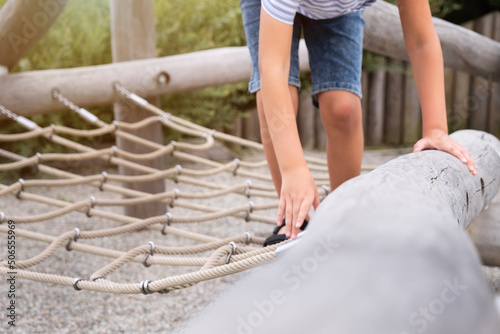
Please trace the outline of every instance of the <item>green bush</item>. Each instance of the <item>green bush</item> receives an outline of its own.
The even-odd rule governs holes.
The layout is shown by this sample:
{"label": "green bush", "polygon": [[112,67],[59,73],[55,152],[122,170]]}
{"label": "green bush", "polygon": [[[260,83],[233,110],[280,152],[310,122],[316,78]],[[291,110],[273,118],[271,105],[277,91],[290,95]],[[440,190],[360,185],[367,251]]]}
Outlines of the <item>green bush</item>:
{"label": "green bush", "polygon": [[[109,2],[105,0],[94,0],[80,1],[74,0],[68,2],[63,12],[49,31],[32,51],[15,66],[12,71],[16,72],[106,64],[112,61],[111,50]],[[238,1],[226,0],[215,1],[201,0],[155,0],[155,23],[157,31],[157,56],[165,56],[227,46],[244,46],[245,41]],[[223,126],[230,127],[235,117],[243,115],[245,110],[254,102],[254,96],[246,94],[246,83],[236,84],[165,96],[162,99],[162,106],[167,110],[177,115],[211,128]],[[65,111],[36,116],[32,119],[41,126],[53,124],[63,125],[75,128],[91,128],[71,111]],[[6,149],[29,156],[39,152],[63,152],[64,148],[48,144],[46,140],[40,139],[22,143],[13,143],[5,145]],[[105,122],[111,122],[113,117],[111,106],[89,109]],[[25,131],[12,121],[0,121],[0,133],[15,133]],[[7,0],[0,0],[0,5],[4,4]],[[95,146],[100,142],[89,142]]]}

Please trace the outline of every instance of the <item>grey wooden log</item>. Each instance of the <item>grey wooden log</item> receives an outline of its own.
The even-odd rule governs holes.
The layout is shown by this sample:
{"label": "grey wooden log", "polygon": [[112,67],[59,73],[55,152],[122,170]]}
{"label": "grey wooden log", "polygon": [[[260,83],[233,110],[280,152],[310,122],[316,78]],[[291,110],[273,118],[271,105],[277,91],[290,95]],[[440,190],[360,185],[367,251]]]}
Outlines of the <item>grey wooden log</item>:
{"label": "grey wooden log", "polygon": [[401,144],[402,115],[404,96],[404,63],[400,60],[389,60],[389,72],[387,75],[386,104],[385,113],[385,138],[384,140],[385,144],[397,145]]}
{"label": "grey wooden log", "polygon": [[[403,135],[403,144],[413,144],[420,138],[422,121],[420,103],[416,86],[412,72],[405,76],[405,83],[404,87],[405,93],[404,98],[403,121],[403,127],[402,131]],[[411,70],[410,64],[407,64],[409,70]]]}
{"label": "grey wooden log", "polygon": [[[57,88],[66,96],[82,107],[89,107],[114,103],[116,99],[113,84],[117,81],[127,88],[145,97],[157,96],[184,91],[248,80],[251,73],[251,64],[247,47],[235,47],[211,50],[155,59],[88,67],[30,72],[8,75],[0,78],[0,103],[24,116],[56,111],[65,109],[62,105],[51,98],[53,89]],[[437,19],[435,25],[442,40],[445,64],[450,67],[463,70],[475,75],[489,76],[493,74],[493,80],[499,81],[500,63],[498,56],[500,49],[500,44],[478,34]],[[364,17],[367,23],[364,42],[368,50],[399,59],[407,59],[397,10],[394,6],[379,0],[374,6],[365,10]],[[301,42],[299,49],[301,71],[309,71],[306,44]],[[169,77],[168,83],[164,83],[160,78]]]}
{"label": "grey wooden log", "polygon": [[370,107],[367,114],[368,118],[367,125],[368,126],[367,133],[367,144],[372,145],[380,145],[383,143],[384,133],[384,118],[385,114],[386,88],[386,59],[384,57],[378,61],[377,65],[378,69],[371,73],[370,78],[370,88],[368,92],[369,95],[368,100]]}
{"label": "grey wooden log", "polygon": [[[500,53],[500,44],[486,37],[462,27],[454,25],[441,19],[434,18],[433,21],[442,44],[445,66],[464,71],[474,75],[490,77],[497,82],[500,78],[500,61],[498,57]],[[364,18],[366,22],[364,44],[365,49],[397,59],[409,60],[406,50],[397,7],[384,1],[377,1],[374,5],[364,10]]]}
{"label": "grey wooden log", "polygon": [[[110,0],[112,50],[113,62],[119,62],[156,57],[154,6],[154,0],[141,1],[129,0]],[[153,115],[147,111],[136,106],[129,101],[124,103],[114,103],[114,116],[116,120],[131,123],[138,122]],[[144,218],[161,215],[166,212],[166,207],[163,203],[152,202],[139,205],[125,207],[125,214],[132,217]],[[163,143],[163,136],[162,127],[158,122],[137,130],[129,132],[142,138],[161,144]],[[163,179],[149,182],[124,184],[128,188],[150,193],[165,192],[165,183]],[[117,146],[126,151],[139,154],[148,153],[151,149],[121,138],[117,138]],[[162,170],[164,165],[163,156],[141,163],[147,166]],[[138,171],[120,166],[119,173],[123,175],[139,175]],[[152,97],[147,101],[158,107],[160,102],[158,97]]]}
{"label": "grey wooden log", "polygon": [[363,129],[363,133],[365,140],[365,145],[367,144],[366,139],[368,135],[367,131],[368,127],[368,114],[370,106],[368,102],[369,93],[370,79],[369,72],[365,69],[363,69],[362,74],[361,80],[362,88],[362,92],[363,96],[361,101],[362,105],[362,115]]}
{"label": "grey wooden log", "polygon": [[[471,119],[470,128],[479,130],[488,131],[488,123],[489,105],[491,97],[491,81],[487,76],[486,78],[480,77],[474,77],[472,83],[472,91],[474,99],[474,104],[471,111]],[[491,13],[480,18],[476,22],[475,31],[487,37],[492,37],[494,18]]]}
{"label": "grey wooden log", "polygon": [[428,151],[403,156],[381,166],[372,172],[346,182],[329,195],[317,209],[304,236],[292,246],[278,253],[276,260],[245,277],[230,291],[209,307],[203,315],[195,319],[185,333],[330,333],[411,334],[416,333],[439,334],[447,333],[462,334],[478,333],[495,334],[500,333],[500,320],[493,299],[483,275],[477,253],[464,230],[499,190],[500,184],[500,142],[494,137],[483,132],[469,130],[456,133],[452,136],[469,150],[478,164],[478,176],[473,176],[459,160],[444,152]]}
{"label": "grey wooden log", "polygon": [[500,199],[496,202],[491,204],[489,208],[483,212],[481,214],[469,227],[468,230],[470,236],[479,252],[483,264],[490,266],[495,266],[500,267]]}
{"label": "grey wooden log", "polygon": [[[489,116],[490,114],[489,123],[489,132],[497,136],[500,136],[500,84],[497,82],[493,82],[491,85],[491,96],[490,107]],[[495,29],[492,38],[498,42],[500,42],[500,12],[494,12]]]}
{"label": "grey wooden log", "polygon": [[56,20],[64,8],[68,0],[9,0],[3,6],[0,11],[0,64],[9,69],[16,65],[21,58],[23,57],[34,47],[50,28]]}

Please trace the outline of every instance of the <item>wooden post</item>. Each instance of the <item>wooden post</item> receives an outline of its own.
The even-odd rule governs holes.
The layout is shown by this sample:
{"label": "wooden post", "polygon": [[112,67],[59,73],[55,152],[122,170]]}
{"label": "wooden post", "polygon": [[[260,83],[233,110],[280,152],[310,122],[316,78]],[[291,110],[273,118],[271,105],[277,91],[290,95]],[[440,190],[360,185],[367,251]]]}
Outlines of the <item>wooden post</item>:
{"label": "wooden post", "polygon": [[365,140],[365,145],[368,145],[367,141],[368,121],[368,115],[369,109],[370,107],[368,102],[369,98],[369,77],[370,79],[369,72],[365,69],[362,70],[362,75],[361,80],[363,97],[361,102],[362,104],[362,115],[363,129],[363,133]]}
{"label": "wooden post", "polygon": [[[490,85],[491,79],[486,77],[474,77],[472,87],[472,96],[474,100],[474,104],[471,111],[471,128],[481,130],[488,131],[488,125],[489,103],[491,95]],[[492,37],[492,30],[494,21],[492,15],[487,15],[477,19],[476,24],[475,31],[486,37]]]}
{"label": "wooden post", "polygon": [[[372,172],[346,182],[330,194],[316,210],[304,234],[299,241],[278,247],[275,260],[267,266],[257,269],[211,306],[203,316],[193,321],[188,333],[368,333],[375,334],[424,332],[428,334],[459,333],[500,333],[500,318],[481,268],[478,255],[464,230],[497,193],[500,186],[500,141],[487,133],[469,130],[456,132],[451,136],[469,150],[478,165],[478,175],[473,176],[462,162],[451,155],[440,151],[427,151],[405,155],[377,168]],[[290,315],[300,309],[301,321],[290,321]],[[238,307],[234,307],[234,300],[239,300]]]}
{"label": "wooden post", "polygon": [[[491,96],[490,107],[489,128],[489,132],[500,138],[500,84],[497,82],[493,82],[491,85]],[[492,37],[495,40],[500,42],[500,12],[494,12],[494,27]]]}
{"label": "wooden post", "polygon": [[[420,104],[417,90],[412,72],[405,77],[405,96],[404,100],[403,121],[403,143],[413,145],[418,140],[421,135],[421,117]],[[410,69],[409,63],[407,68]]]}
{"label": "wooden post", "polygon": [[384,143],[392,145],[397,145],[401,144],[402,111],[403,107],[404,85],[404,63],[400,60],[391,60],[389,62],[389,71],[387,80],[386,101],[385,130],[385,136]]}
{"label": "wooden post", "polygon": [[28,0],[9,0],[3,6],[0,11],[0,64],[9,69],[16,65],[18,61],[28,53],[48,31],[64,8],[68,0],[42,0],[38,1]]}
{"label": "wooden post", "polygon": [[474,221],[468,229],[469,234],[480,254],[483,264],[489,266],[500,266],[500,201],[494,203]]}
{"label": "wooden post", "polygon": [[368,111],[368,125],[367,134],[368,132],[367,142],[371,145],[379,145],[383,144],[384,130],[385,98],[386,78],[386,70],[385,66],[386,62],[385,58],[382,58],[377,65],[378,68],[371,74],[370,86],[368,102],[370,107]]}
{"label": "wooden post", "polygon": [[[112,45],[113,61],[119,62],[156,57],[154,4],[153,0],[138,1],[134,0],[110,0]],[[114,118],[119,121],[136,122],[152,115],[151,114],[128,103],[114,103]],[[156,203],[149,203],[141,205],[126,207],[126,215],[143,218],[164,214],[166,209],[164,204]],[[162,143],[162,129],[160,124],[153,124],[136,131],[131,131],[131,133],[158,143]],[[165,192],[165,184],[163,180],[132,184],[126,184],[126,187],[133,189],[151,193]],[[151,150],[117,137],[117,147],[127,151],[137,153],[145,153]],[[145,163],[148,166],[163,170],[163,158],[158,158]],[[127,175],[136,175],[138,172],[120,166],[119,173]],[[138,93],[144,95],[144,91],[151,89],[148,84],[143,84]],[[149,102],[159,106],[159,98],[150,98]],[[148,71],[147,67],[142,71]]]}

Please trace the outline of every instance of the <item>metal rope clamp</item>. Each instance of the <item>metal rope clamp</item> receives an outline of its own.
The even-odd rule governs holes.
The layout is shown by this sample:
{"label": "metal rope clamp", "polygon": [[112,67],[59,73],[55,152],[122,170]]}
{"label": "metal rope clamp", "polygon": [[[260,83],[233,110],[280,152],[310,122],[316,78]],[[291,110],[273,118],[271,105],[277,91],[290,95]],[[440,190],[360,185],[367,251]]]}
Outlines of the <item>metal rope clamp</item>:
{"label": "metal rope clamp", "polygon": [[103,187],[106,182],[107,182],[108,178],[108,173],[105,171],[104,170],[101,174],[103,177],[103,181],[102,179],[101,183],[99,187],[99,189],[101,192],[104,191]]}
{"label": "metal rope clamp", "polygon": [[118,153],[118,147],[114,145],[112,147],[112,152],[113,150],[112,154],[110,154],[108,159],[108,163],[111,163],[111,159],[116,157]]}
{"label": "metal rope clamp", "polygon": [[171,198],[169,202],[168,206],[172,208],[174,207],[174,201],[179,198],[179,196],[180,192],[178,188],[174,188],[174,197]]}
{"label": "metal rope clamp", "polygon": [[255,207],[255,204],[251,201],[249,201],[249,206],[250,206],[248,211],[246,211],[245,217],[245,221],[248,222],[250,221],[250,215],[253,211]]}
{"label": "metal rope clamp", "polygon": [[35,156],[37,157],[37,162],[35,166],[35,170],[38,171],[39,171],[39,167],[41,163],[42,159],[42,154],[38,152],[37,152]]}
{"label": "metal rope clamp", "polygon": [[232,241],[227,244],[232,246],[232,250],[230,254],[229,252],[226,258],[226,264],[229,264],[230,262],[231,257],[236,254],[237,244]]}
{"label": "metal rope clamp", "polygon": [[250,196],[250,191],[252,187],[252,185],[253,185],[251,180],[247,180],[246,183],[247,181],[247,186],[245,190],[245,196],[248,198],[250,198],[251,194]]}
{"label": "metal rope clamp", "polygon": [[90,218],[91,218],[90,210],[94,208],[96,203],[96,198],[94,196],[90,196],[91,203],[89,207],[88,207],[86,211],[86,215]]}
{"label": "metal rope clamp", "polygon": [[75,290],[78,291],[83,290],[77,286],[77,283],[84,280],[83,278],[75,278],[73,281],[72,285]]}
{"label": "metal rope clamp", "polygon": [[50,127],[52,131],[50,133],[48,139],[51,140],[52,140],[53,135],[56,133],[56,126],[55,124],[51,124]]}
{"label": "metal rope clamp", "polygon": [[251,241],[251,233],[249,232],[245,232],[244,234],[246,237],[245,245],[249,245]]}
{"label": "metal rope clamp", "polygon": [[205,139],[213,136],[217,131],[214,129],[211,130],[203,135],[204,140]]}
{"label": "metal rope clamp", "polygon": [[5,218],[5,214],[4,212],[0,212],[0,224],[3,224]]}
{"label": "metal rope clamp", "polygon": [[236,176],[237,174],[237,170],[238,170],[240,166],[240,161],[241,163],[240,159],[236,158],[233,161],[234,164],[236,165],[233,171],[233,175]]}
{"label": "metal rope clamp", "polygon": [[142,264],[146,267],[150,267],[151,265],[147,263],[147,260],[149,256],[153,256],[154,254],[155,249],[155,245],[153,241],[149,241],[150,247],[151,245],[150,252],[151,253],[145,255],[143,259]]}
{"label": "metal rope clamp", "polygon": [[167,233],[166,234],[165,230],[168,225],[169,227],[172,220],[172,216],[170,212],[168,212],[165,214],[168,218],[168,220],[166,224],[163,224],[163,226],[161,232],[162,235],[166,235]]}
{"label": "metal rope clamp", "polygon": [[25,182],[21,177],[18,181],[21,185],[21,187],[17,193],[16,196],[16,198],[20,199],[21,192],[23,192],[25,188]]}
{"label": "metal rope clamp", "polygon": [[177,174],[173,176],[173,180],[176,184],[179,183],[178,176],[180,176],[182,171],[182,166],[180,165],[176,165],[175,167],[177,171]]}
{"label": "metal rope clamp", "polygon": [[162,122],[167,121],[174,116],[170,113],[165,113],[164,115],[158,116],[158,121],[164,123]]}
{"label": "metal rope clamp", "polygon": [[173,140],[170,142],[170,145],[174,146],[173,147],[171,154],[173,155],[177,148],[177,142]]}
{"label": "metal rope clamp", "polygon": [[101,275],[92,275],[90,278],[91,281],[95,281],[99,279],[103,279],[105,278]]}
{"label": "metal rope clamp", "polygon": [[77,242],[77,241],[80,236],[80,230],[79,228],[75,228],[74,230],[75,232],[75,236],[71,239],[69,239],[65,246],[65,247],[67,251],[71,251],[72,249],[71,250],[70,246],[72,242]]}
{"label": "metal rope clamp", "polygon": [[152,293],[148,288],[149,283],[153,282],[149,280],[145,280],[140,283],[140,290],[143,294],[147,295]]}

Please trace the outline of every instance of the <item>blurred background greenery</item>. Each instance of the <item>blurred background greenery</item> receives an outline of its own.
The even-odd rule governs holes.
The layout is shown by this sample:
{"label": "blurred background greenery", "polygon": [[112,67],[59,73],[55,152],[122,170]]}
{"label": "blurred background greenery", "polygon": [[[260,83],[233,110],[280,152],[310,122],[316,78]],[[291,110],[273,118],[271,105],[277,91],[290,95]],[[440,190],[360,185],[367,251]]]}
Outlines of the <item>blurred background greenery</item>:
{"label": "blurred background greenery", "polygon": [[[109,6],[107,0],[70,0],[62,14],[46,36],[39,43],[12,71],[16,72],[106,64],[111,62],[111,52]],[[157,40],[157,53],[159,57],[227,46],[245,46],[245,41],[238,0],[155,0],[155,5]],[[235,117],[242,115],[254,105],[254,96],[246,94],[247,82],[166,96],[162,98],[162,108],[180,116],[211,128],[225,127],[230,128]],[[434,15],[459,23],[478,17],[490,11],[500,9],[500,0],[430,0]],[[86,128],[81,120],[69,111],[36,116],[32,119],[43,127],[52,124],[61,124],[76,128]],[[45,141],[43,145],[31,140],[29,145],[22,143],[12,143],[8,149],[29,157],[37,152],[63,150],[51,146]],[[90,110],[106,122],[111,122],[113,118],[110,105]],[[8,133],[24,131],[10,121],[0,121],[0,133]],[[366,54],[364,65],[369,71],[375,69],[377,61],[376,56]],[[96,146],[100,143],[90,141],[85,144]],[[8,0],[0,0],[1,7]]]}

